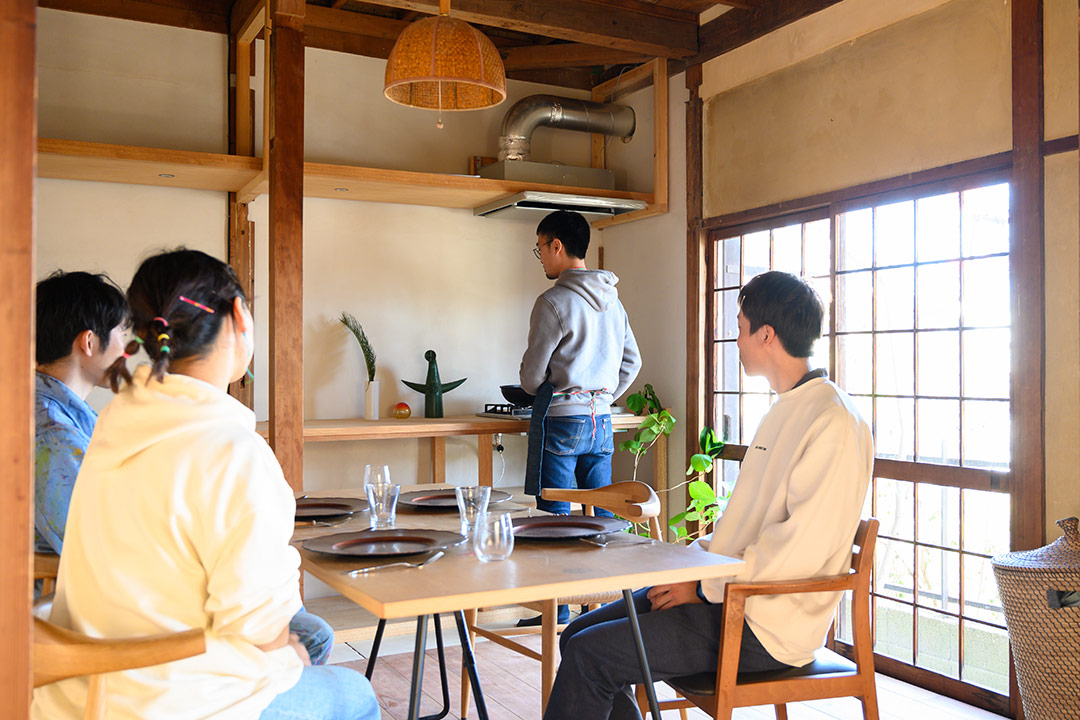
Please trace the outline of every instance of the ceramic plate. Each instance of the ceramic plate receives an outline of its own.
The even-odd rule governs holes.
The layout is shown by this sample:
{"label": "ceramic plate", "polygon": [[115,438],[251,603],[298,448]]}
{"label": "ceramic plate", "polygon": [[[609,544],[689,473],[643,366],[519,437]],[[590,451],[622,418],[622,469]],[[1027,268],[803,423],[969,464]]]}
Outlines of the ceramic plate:
{"label": "ceramic plate", "polygon": [[387,530],[368,530],[327,535],[307,540],[303,543],[303,548],[310,551],[333,555],[353,557],[378,557],[415,554],[445,548],[461,542],[465,539],[461,534],[443,531],[400,528]]}
{"label": "ceramic plate", "polygon": [[[409,506],[427,508],[457,509],[456,495],[454,490],[437,489],[433,490],[415,491],[401,494],[399,498],[399,504]],[[511,499],[511,494],[507,492],[493,489],[490,494],[489,504],[505,501]]]}
{"label": "ceramic plate", "polygon": [[553,515],[544,516],[520,517],[513,519],[515,537],[523,539],[554,540],[589,537],[601,534],[623,531],[630,527],[630,523],[624,519],[603,517],[593,517],[577,515]]}
{"label": "ceramic plate", "polygon": [[363,511],[367,509],[367,501],[355,498],[329,497],[316,498],[312,497],[305,497],[296,500],[296,520],[309,520],[344,516]]}

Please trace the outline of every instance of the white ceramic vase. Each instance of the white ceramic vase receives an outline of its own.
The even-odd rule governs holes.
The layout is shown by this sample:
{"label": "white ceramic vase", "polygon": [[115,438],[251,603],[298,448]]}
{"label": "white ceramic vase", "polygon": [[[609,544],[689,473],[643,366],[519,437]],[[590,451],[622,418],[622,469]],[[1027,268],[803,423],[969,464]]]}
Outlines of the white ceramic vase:
{"label": "white ceramic vase", "polygon": [[368,381],[365,386],[364,407],[364,419],[375,420],[379,419],[379,381]]}

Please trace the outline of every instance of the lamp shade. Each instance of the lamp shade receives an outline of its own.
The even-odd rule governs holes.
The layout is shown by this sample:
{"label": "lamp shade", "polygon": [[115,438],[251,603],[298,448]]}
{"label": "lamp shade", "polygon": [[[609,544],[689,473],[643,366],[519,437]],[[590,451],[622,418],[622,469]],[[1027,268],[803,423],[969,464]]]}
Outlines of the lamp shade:
{"label": "lamp shade", "polygon": [[491,41],[466,22],[442,14],[411,23],[399,36],[389,56],[386,67],[384,93],[388,99],[405,106],[441,110],[470,110],[499,105],[506,97],[505,71],[501,57]]}

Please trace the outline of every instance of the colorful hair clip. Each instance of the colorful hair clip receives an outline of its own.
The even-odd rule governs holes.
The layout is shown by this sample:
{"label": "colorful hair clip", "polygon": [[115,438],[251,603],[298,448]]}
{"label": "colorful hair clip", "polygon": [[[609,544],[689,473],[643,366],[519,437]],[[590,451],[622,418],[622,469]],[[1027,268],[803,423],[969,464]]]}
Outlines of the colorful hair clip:
{"label": "colorful hair clip", "polygon": [[125,352],[122,355],[123,358],[126,359],[130,358],[131,356],[129,353]]}
{"label": "colorful hair clip", "polygon": [[166,342],[170,339],[169,335],[165,333],[162,333],[157,336],[157,340],[160,344],[162,342],[162,338],[164,338]]}
{"label": "colorful hair clip", "polygon": [[194,306],[208,313],[213,314],[215,313],[215,310],[199,302],[190,299],[182,295],[180,295],[178,299],[182,302],[184,302]]}
{"label": "colorful hair clip", "polygon": [[155,320],[159,321],[164,327],[168,327],[169,325],[168,321],[164,318],[160,316],[159,316],[152,318]]}
{"label": "colorful hair clip", "polygon": [[161,354],[162,353],[170,353],[170,349],[168,345],[162,345],[160,349]]}
{"label": "colorful hair clip", "polygon": [[144,345],[145,340],[144,342],[143,338],[134,335],[133,340],[140,345]]}

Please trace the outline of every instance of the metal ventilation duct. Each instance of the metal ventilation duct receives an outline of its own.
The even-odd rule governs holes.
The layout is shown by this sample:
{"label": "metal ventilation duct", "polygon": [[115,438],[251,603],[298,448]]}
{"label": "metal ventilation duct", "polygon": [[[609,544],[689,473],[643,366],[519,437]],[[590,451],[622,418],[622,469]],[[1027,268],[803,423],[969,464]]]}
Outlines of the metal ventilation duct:
{"label": "metal ventilation duct", "polygon": [[529,160],[532,133],[537,127],[542,126],[629,138],[635,133],[636,119],[634,111],[630,106],[596,103],[590,101],[541,94],[526,97],[514,104],[504,116],[498,154],[499,160]]}

